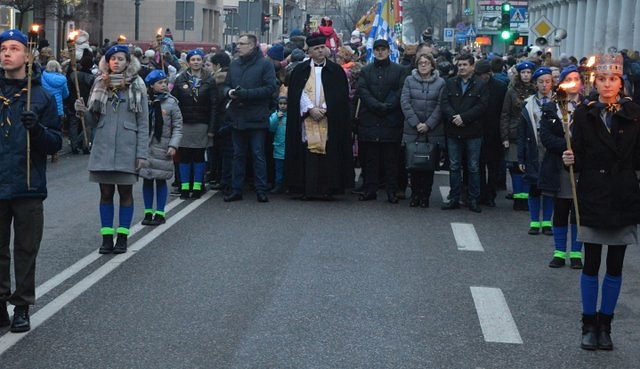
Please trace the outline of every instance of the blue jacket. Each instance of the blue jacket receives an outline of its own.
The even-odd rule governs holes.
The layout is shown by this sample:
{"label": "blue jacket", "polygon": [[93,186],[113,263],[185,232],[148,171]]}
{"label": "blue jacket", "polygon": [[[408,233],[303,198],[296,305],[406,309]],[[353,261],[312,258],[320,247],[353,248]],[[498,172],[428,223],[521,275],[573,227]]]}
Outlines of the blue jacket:
{"label": "blue jacket", "polygon": [[30,188],[27,188],[27,156],[26,152],[28,132],[22,124],[20,118],[21,112],[25,110],[27,98],[27,80],[11,80],[5,79],[4,71],[0,69],[0,96],[10,101],[8,106],[0,104],[0,122],[5,123],[0,125],[0,200],[9,200],[19,198],[46,198],[47,194],[46,181],[46,161],[47,155],[55,154],[61,149],[62,139],[60,129],[61,123],[58,115],[55,99],[40,84],[41,79],[39,67],[35,64],[32,80],[30,110],[37,114],[42,131],[39,135],[30,137]]}
{"label": "blue jacket", "polygon": [[239,58],[232,61],[226,76],[224,92],[226,98],[231,89],[236,89],[238,98],[232,100],[224,117],[229,119],[234,129],[244,130],[249,129],[267,129],[270,113],[270,104],[277,87],[274,65],[262,56],[261,52],[257,49],[250,54]]}
{"label": "blue jacket", "polygon": [[281,118],[278,118],[278,111],[276,111],[270,115],[270,126],[269,128],[270,132],[274,133],[273,149],[273,158],[278,159],[284,160],[285,156],[285,147],[286,125],[287,115],[286,111]]}
{"label": "blue jacket", "polygon": [[54,96],[57,106],[58,116],[64,116],[64,111],[63,100],[69,96],[69,91],[66,78],[63,74],[52,72],[42,71],[42,87],[44,88]]}

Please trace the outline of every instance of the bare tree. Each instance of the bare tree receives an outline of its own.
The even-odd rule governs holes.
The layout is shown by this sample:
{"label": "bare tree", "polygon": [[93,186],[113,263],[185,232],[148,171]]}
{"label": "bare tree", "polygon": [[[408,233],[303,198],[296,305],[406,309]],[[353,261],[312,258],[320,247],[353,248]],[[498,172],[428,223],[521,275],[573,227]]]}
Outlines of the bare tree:
{"label": "bare tree", "polygon": [[17,21],[16,28],[23,29],[23,16],[26,12],[34,10],[36,6],[40,4],[44,0],[0,0],[0,5],[4,5],[13,8],[19,12],[17,15]]}
{"label": "bare tree", "polygon": [[420,39],[421,33],[428,27],[443,29],[446,25],[446,2],[441,0],[410,0],[403,3],[403,13],[406,17],[410,17],[413,22],[416,39]]}
{"label": "bare tree", "polygon": [[378,1],[368,0],[355,0],[348,3],[345,7],[339,6],[338,10],[342,16],[343,27],[350,30],[354,30],[357,23],[366,13]]}

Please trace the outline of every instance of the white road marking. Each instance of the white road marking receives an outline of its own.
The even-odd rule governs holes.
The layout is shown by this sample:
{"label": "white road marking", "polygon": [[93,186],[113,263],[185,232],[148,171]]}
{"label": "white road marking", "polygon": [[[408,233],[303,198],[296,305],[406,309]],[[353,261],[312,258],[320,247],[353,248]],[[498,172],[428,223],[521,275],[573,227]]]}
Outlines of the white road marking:
{"label": "white road marking", "polygon": [[450,191],[450,187],[448,186],[440,186],[439,188],[441,196],[443,202],[447,202],[448,201],[447,197],[448,197]]}
{"label": "white road marking", "polygon": [[481,287],[472,287],[470,288],[485,341],[490,342],[521,344],[523,343],[520,335],[504,296],[500,288]]}
{"label": "white road marking", "polygon": [[131,245],[126,253],[112,256],[110,260],[80,281],[72,287],[61,294],[49,303],[32,315],[30,320],[31,326],[31,331],[24,333],[13,333],[9,332],[0,337],[0,355],[10,348],[60,310],[80,295],[122,264],[155,239],[171,228],[171,227],[196,209],[217,192],[215,191],[209,191],[199,199],[192,202],[180,211],[167,219],[165,225],[156,227],[142,238]]}
{"label": "white road marking", "polygon": [[484,250],[475,230],[473,224],[463,223],[451,223],[451,227],[456,241],[457,246],[459,250],[470,251],[484,251]]}

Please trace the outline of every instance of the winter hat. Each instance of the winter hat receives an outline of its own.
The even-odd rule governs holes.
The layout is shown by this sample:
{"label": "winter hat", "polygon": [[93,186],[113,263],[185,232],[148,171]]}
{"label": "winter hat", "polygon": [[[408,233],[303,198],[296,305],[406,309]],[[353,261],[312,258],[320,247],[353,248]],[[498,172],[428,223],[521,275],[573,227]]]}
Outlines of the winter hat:
{"label": "winter hat", "polygon": [[278,61],[282,61],[284,58],[284,46],[281,44],[274,44],[268,49],[267,53],[267,57],[268,56],[272,59]]}
{"label": "winter hat", "polygon": [[325,44],[326,39],[323,35],[317,32],[313,32],[309,37],[307,37],[305,41],[308,47],[311,47],[323,44]]}
{"label": "winter hat", "polygon": [[296,28],[297,29],[293,29],[290,34],[290,37],[301,36],[302,34],[301,30]]}
{"label": "winter hat", "polygon": [[559,77],[559,83],[562,83],[564,80],[568,75],[569,74],[574,72],[578,73],[578,69],[575,65],[571,64],[563,69],[562,70]]}
{"label": "winter hat", "polygon": [[93,67],[94,63],[93,59],[93,55],[90,49],[84,49],[82,53],[82,55],[80,59],[80,65],[85,71],[89,70]]}
{"label": "winter hat", "polygon": [[488,60],[481,60],[475,63],[475,74],[480,74],[489,73],[491,72],[491,68],[490,63]]}
{"label": "winter hat", "polygon": [[144,81],[147,86],[151,86],[157,82],[163,80],[167,78],[167,75],[161,70],[153,70],[145,77]]}
{"label": "winter hat", "polygon": [[535,71],[532,76],[532,79],[535,80],[539,77],[543,75],[549,74],[550,76],[552,73],[552,72],[551,68],[543,66],[535,70]]}
{"label": "winter hat", "polygon": [[373,49],[375,49],[379,47],[384,47],[388,49],[389,49],[389,43],[387,40],[383,39],[377,39],[379,40],[375,40],[373,44]]}
{"label": "winter hat", "polygon": [[172,34],[170,28],[166,28],[166,30],[164,36],[165,37],[172,38]]}
{"label": "winter hat", "polygon": [[532,71],[535,70],[535,64],[530,61],[524,61],[522,62],[517,64],[516,67],[515,67],[518,72],[521,72],[523,70],[528,69]]}
{"label": "winter hat", "polygon": [[0,34],[0,44],[6,41],[11,40],[17,41],[21,43],[26,47],[28,47],[28,39],[26,35],[20,31],[16,29],[10,29]]}
{"label": "winter hat", "polygon": [[303,50],[295,48],[291,53],[291,62],[303,61],[305,57],[305,54]]}
{"label": "winter hat", "polygon": [[153,50],[146,50],[144,53],[144,57],[149,59],[154,58],[155,54],[155,51]]}
{"label": "winter hat", "polygon": [[202,57],[204,60],[205,54],[201,49],[193,49],[187,53],[186,59],[187,63],[193,56],[198,55]]}
{"label": "winter hat", "polygon": [[105,60],[109,60],[115,53],[122,52],[128,55],[129,54],[129,50],[128,46],[121,44],[116,44],[112,46],[105,52]]}

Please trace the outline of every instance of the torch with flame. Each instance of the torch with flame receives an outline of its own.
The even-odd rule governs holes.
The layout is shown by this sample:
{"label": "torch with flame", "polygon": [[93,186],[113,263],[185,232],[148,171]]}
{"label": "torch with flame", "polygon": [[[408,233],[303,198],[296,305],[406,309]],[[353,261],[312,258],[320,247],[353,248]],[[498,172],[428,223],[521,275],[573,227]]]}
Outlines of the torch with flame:
{"label": "torch with flame", "polygon": [[[79,35],[79,31],[75,30],[70,32],[68,37],[67,44],[69,50],[70,56],[70,62],[74,76],[74,84],[77,96],[77,99],[81,100],[82,98],[80,93],[76,59],[76,40]],[[79,116],[83,132],[83,139],[84,147],[88,149],[88,135],[83,115]]]}
{"label": "torch with flame", "polygon": [[593,65],[595,64],[595,56],[591,56],[588,60],[586,66],[585,87],[585,96],[589,96],[591,89],[593,85],[594,79]]}
{"label": "torch with flame", "polygon": [[[556,100],[562,114],[564,133],[567,150],[573,151],[572,150],[570,128],[571,120],[568,113],[568,102],[569,100],[567,90],[571,90],[577,86],[575,81],[560,83],[556,92]],[[580,226],[580,220],[578,206],[575,175],[573,165],[569,165],[569,172],[572,191],[572,195],[576,219],[576,224]]]}
{"label": "torch with flame", "polygon": [[162,45],[162,31],[163,27],[159,28],[156,34],[156,40],[158,47],[159,61],[161,71],[162,70],[164,70],[163,60]]}
{"label": "torch with flame", "polygon": [[[27,77],[27,100],[25,110],[30,112],[31,98],[34,55],[38,42],[38,34],[40,26],[36,24],[33,24],[28,33],[28,54]],[[26,178],[27,190],[31,191],[30,180],[31,147],[30,140],[30,135],[27,129],[26,136]]]}

